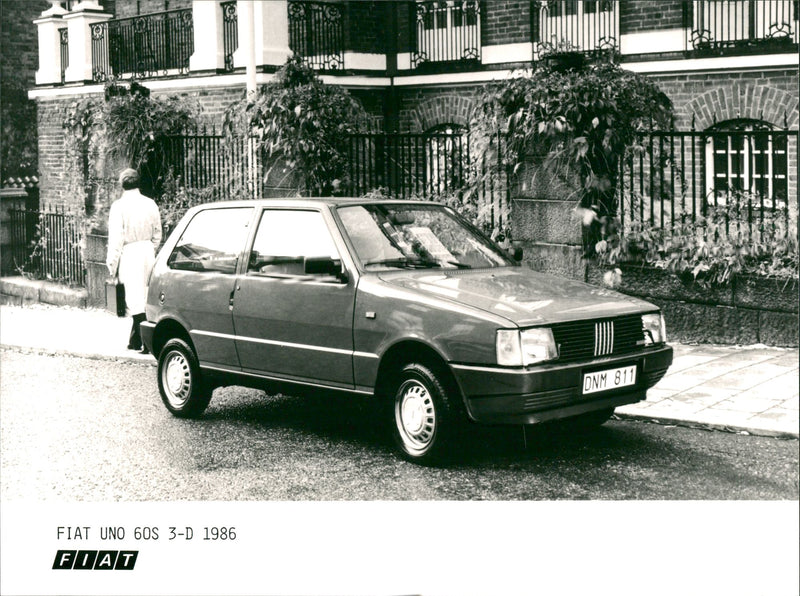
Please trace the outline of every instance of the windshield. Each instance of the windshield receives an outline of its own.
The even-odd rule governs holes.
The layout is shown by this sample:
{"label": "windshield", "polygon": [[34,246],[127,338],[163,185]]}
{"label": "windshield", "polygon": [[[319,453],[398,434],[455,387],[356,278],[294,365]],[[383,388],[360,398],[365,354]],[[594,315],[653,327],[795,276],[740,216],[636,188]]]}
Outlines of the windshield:
{"label": "windshield", "polygon": [[508,266],[514,264],[500,250],[484,237],[467,227],[447,209],[439,205],[397,204],[376,204],[372,205],[344,206],[337,209],[362,266],[368,270],[390,269],[449,268],[480,268]]}

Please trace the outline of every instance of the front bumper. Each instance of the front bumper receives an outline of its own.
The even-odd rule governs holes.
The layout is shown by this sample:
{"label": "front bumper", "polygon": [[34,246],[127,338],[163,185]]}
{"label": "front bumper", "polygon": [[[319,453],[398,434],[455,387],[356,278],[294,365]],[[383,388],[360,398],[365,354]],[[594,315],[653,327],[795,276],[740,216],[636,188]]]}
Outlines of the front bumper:
{"label": "front bumper", "polygon": [[[645,399],[647,389],[656,384],[665,374],[672,362],[673,349],[666,345],[637,353],[566,364],[547,364],[517,369],[452,365],[452,370],[461,389],[468,415],[475,422],[489,424],[531,424],[573,416],[588,412],[634,403]],[[610,369],[636,364],[637,370],[636,383],[630,386],[582,395],[583,375],[588,372]]]}

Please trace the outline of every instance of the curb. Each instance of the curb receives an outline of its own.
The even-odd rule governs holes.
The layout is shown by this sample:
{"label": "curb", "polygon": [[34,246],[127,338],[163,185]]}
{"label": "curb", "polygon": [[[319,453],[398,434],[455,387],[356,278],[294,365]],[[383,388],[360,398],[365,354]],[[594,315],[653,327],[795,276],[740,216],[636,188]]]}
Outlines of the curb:
{"label": "curb", "polygon": [[101,353],[87,352],[77,352],[60,349],[56,349],[0,343],[0,350],[8,350],[28,354],[55,356],[66,356],[84,358],[92,360],[115,362],[127,362],[155,367],[158,363],[151,354],[126,355],[122,354],[118,355],[113,355]]}
{"label": "curb", "polygon": [[800,432],[794,432],[766,429],[764,428],[697,421],[659,416],[656,417],[639,414],[615,413],[613,419],[637,421],[661,425],[673,425],[688,428],[737,434],[744,434],[788,440],[796,440],[800,439]]}

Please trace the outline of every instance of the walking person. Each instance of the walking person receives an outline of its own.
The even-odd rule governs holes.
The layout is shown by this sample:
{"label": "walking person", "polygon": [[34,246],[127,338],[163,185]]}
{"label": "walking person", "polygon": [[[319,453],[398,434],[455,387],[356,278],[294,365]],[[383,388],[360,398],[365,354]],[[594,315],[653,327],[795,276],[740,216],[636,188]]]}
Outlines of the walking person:
{"label": "walking person", "polygon": [[132,326],[127,349],[147,351],[142,345],[139,327],[146,317],[145,308],[148,279],[155,260],[155,253],[161,241],[162,231],[159,209],[153,200],[143,195],[139,190],[139,175],[137,171],[129,168],[121,172],[119,180],[123,190],[122,195],[111,206],[109,215],[107,264],[110,275],[124,284],[125,294],[126,314],[132,316]]}

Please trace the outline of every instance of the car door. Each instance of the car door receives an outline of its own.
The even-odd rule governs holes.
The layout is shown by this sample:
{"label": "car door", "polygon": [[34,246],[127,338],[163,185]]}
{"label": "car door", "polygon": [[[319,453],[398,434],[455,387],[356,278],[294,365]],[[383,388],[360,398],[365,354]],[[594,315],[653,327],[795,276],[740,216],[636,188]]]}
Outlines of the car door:
{"label": "car door", "polygon": [[161,282],[154,290],[158,292],[163,311],[177,318],[188,330],[201,365],[238,370],[239,362],[234,340],[234,330],[230,304],[235,287],[237,265],[247,243],[249,227],[254,213],[253,207],[207,209],[197,213],[189,223],[167,259],[166,268],[160,276]]}
{"label": "car door", "polygon": [[340,250],[323,211],[308,209],[265,208],[261,214],[244,274],[238,278],[233,311],[237,349],[243,371],[279,378],[345,388],[353,388],[353,344],[352,327],[355,290],[355,280],[328,274],[304,274],[304,259],[311,257],[326,257],[341,262]]}

